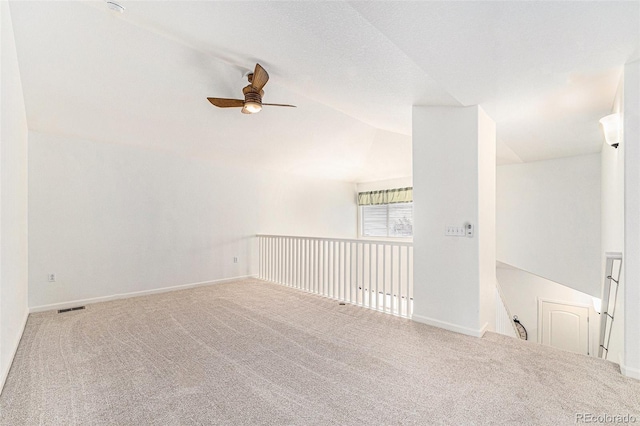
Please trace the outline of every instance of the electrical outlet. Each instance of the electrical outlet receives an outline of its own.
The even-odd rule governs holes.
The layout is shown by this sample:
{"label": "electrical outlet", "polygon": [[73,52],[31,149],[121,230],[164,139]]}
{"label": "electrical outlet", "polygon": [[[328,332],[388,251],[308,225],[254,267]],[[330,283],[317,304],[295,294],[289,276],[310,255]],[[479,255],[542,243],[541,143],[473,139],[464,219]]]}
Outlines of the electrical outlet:
{"label": "electrical outlet", "polygon": [[51,273],[47,275],[48,281],[51,282],[55,282],[56,280],[56,275],[53,273]]}
{"label": "electrical outlet", "polygon": [[233,263],[238,263],[238,257],[233,257]]}

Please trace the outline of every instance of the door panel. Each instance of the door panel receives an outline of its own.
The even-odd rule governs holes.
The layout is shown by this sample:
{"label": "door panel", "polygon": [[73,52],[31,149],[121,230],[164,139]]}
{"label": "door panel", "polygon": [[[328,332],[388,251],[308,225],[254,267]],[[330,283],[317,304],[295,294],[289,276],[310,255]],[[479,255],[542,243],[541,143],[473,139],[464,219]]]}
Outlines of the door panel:
{"label": "door panel", "polygon": [[589,309],[588,307],[545,301],[541,300],[539,308],[540,338],[540,343],[560,349],[572,352],[589,355]]}

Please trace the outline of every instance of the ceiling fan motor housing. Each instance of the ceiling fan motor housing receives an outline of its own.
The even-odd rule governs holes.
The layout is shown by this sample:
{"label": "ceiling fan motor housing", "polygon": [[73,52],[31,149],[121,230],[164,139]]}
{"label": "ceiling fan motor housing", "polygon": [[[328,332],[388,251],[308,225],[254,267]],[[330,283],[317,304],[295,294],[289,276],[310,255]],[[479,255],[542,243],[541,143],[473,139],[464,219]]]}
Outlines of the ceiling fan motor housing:
{"label": "ceiling fan motor housing", "polygon": [[259,93],[252,91],[248,91],[244,93],[245,97],[245,102],[251,102],[256,103],[262,105],[262,99],[260,93]]}

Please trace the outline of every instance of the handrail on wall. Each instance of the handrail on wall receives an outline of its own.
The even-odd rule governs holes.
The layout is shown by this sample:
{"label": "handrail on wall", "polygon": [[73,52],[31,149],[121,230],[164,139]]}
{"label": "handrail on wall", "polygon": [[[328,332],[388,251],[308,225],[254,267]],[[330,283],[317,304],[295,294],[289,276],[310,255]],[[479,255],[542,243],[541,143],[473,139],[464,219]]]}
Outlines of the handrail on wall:
{"label": "handrail on wall", "polygon": [[[609,345],[616,307],[616,302],[620,278],[622,263],[622,253],[618,252],[605,252],[606,262],[602,294],[599,346],[598,353],[599,358],[607,359]],[[613,272],[617,269],[617,273]]]}
{"label": "handrail on wall", "polygon": [[498,296],[500,302],[501,302],[502,306],[496,306],[497,312],[497,316],[503,313],[498,309],[501,307],[503,308],[507,315],[510,324],[513,330],[513,335],[510,337],[515,337],[520,338],[519,332],[513,320],[513,315],[512,315],[508,306],[505,301],[505,298],[498,280],[496,278],[496,292]]}

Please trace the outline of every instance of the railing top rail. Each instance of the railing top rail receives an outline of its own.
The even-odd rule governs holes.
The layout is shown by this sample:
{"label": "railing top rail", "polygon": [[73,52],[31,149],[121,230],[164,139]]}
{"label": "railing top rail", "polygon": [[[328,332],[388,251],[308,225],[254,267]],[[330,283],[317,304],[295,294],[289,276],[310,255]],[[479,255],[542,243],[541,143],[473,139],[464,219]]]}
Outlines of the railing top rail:
{"label": "railing top rail", "polygon": [[306,240],[329,241],[336,241],[367,244],[388,245],[401,246],[412,247],[414,242],[402,241],[378,240],[364,239],[355,239],[335,238],[313,237],[301,236],[279,235],[261,234],[257,234],[256,237],[279,238],[302,239]]}

